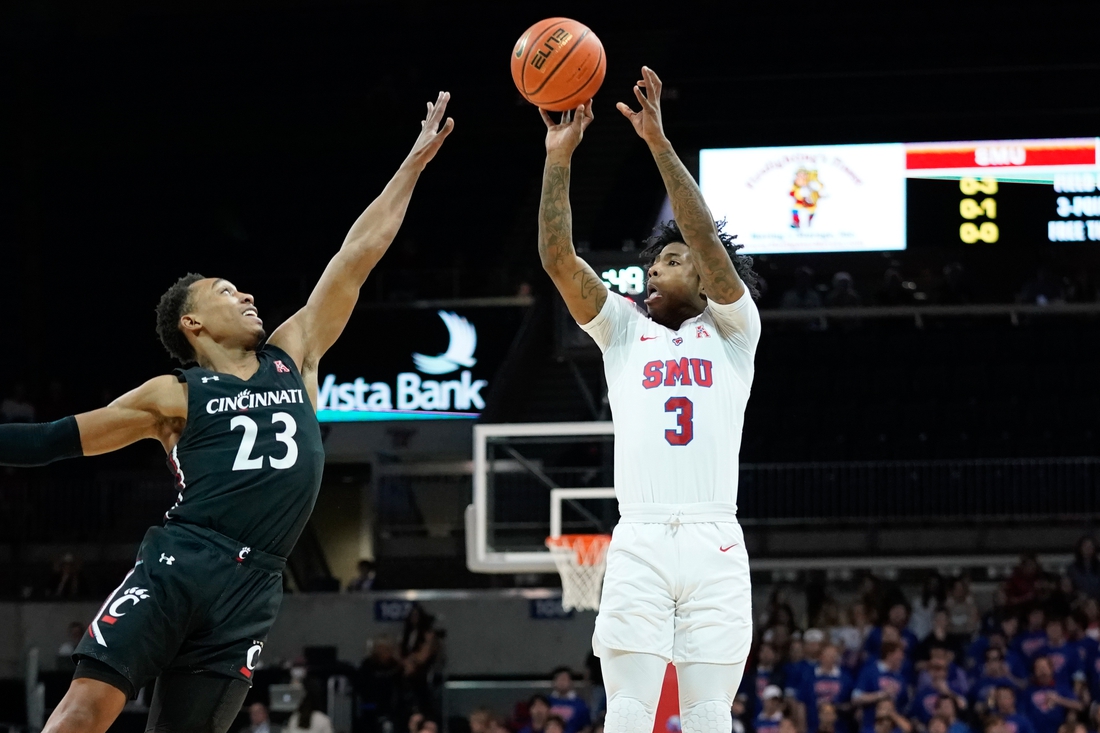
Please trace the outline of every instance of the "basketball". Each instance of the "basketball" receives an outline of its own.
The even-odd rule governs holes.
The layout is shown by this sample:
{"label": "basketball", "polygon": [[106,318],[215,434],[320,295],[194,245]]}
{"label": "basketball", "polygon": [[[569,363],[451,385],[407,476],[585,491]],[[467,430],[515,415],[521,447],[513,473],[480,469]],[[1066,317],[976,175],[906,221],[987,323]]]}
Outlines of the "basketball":
{"label": "basketball", "polygon": [[545,110],[562,112],[576,108],[593,97],[603,82],[606,70],[606,58],[602,44],[594,33],[581,22],[565,18],[550,18],[532,25],[520,38],[516,44],[511,59],[511,71],[516,87],[526,100]]}

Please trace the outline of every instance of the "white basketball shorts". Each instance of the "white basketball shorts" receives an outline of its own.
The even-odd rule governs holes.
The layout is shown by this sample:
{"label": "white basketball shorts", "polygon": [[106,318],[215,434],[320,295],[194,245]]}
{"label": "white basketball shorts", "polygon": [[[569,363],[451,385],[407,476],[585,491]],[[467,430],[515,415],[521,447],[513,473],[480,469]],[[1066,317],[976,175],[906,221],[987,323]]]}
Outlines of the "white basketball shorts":
{"label": "white basketball shorts", "polygon": [[607,565],[593,640],[594,653],[600,657],[605,650],[650,653],[676,663],[736,664],[747,658],[752,639],[751,587],[748,560],[742,529],[736,520],[736,507],[722,503],[672,505],[650,504],[620,504],[621,520],[614,531],[607,555]]}

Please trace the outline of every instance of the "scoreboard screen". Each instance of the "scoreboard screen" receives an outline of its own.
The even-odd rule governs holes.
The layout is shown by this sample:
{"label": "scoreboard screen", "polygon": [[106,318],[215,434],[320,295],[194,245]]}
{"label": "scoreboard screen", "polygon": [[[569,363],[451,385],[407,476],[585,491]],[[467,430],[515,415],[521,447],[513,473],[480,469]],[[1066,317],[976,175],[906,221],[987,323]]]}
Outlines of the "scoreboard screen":
{"label": "scoreboard screen", "polygon": [[748,254],[768,254],[902,250],[912,246],[965,245],[1031,246],[1043,242],[1100,242],[1100,138],[1057,139],[709,149],[700,150],[698,181],[715,218],[725,218]]}

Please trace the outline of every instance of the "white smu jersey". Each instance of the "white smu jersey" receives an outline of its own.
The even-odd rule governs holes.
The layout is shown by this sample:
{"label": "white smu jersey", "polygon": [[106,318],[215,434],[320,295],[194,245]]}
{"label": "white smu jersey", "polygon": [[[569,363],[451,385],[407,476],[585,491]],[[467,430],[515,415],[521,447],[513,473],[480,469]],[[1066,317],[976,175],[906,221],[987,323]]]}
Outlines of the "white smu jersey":
{"label": "white smu jersey", "polygon": [[685,504],[711,501],[736,506],[740,448],[744,416],[754,374],[754,359],[761,328],[758,309],[747,290],[737,302],[723,305],[710,301],[703,313],[684,322],[676,332],[653,321],[629,300],[610,293],[600,313],[582,328],[590,334],[602,350],[615,431],[615,489],[619,503]]}

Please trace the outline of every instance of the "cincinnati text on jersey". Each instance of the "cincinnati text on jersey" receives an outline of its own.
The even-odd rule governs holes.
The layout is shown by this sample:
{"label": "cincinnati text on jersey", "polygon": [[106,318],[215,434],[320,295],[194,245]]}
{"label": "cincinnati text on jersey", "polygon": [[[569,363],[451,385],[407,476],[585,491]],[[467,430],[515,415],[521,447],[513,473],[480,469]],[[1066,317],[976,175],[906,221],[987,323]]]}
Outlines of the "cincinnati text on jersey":
{"label": "cincinnati text on jersey", "polygon": [[260,407],[265,407],[286,404],[305,404],[304,393],[302,389],[285,389],[254,393],[249,390],[244,390],[236,396],[216,398],[209,400],[206,405],[207,414],[216,414],[229,411],[244,411]]}

